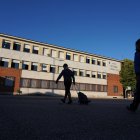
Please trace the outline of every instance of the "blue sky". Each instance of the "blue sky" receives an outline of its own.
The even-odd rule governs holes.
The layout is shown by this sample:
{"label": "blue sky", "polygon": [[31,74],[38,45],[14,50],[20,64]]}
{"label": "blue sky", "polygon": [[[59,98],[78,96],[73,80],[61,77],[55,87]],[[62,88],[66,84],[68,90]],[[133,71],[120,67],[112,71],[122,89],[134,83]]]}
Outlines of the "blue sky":
{"label": "blue sky", "polygon": [[121,60],[125,58],[131,59],[133,60],[135,49],[134,45],[136,40],[140,37],[140,0],[0,0],[0,32],[29,39],[56,45],[88,52],[91,53],[113,58]]}

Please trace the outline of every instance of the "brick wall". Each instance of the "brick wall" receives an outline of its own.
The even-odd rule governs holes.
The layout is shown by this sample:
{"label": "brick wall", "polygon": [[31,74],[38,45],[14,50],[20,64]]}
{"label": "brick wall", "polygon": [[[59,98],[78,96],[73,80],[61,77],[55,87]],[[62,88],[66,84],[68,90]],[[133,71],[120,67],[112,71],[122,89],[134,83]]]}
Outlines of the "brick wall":
{"label": "brick wall", "polygon": [[[10,76],[8,77],[12,76],[10,77],[15,77],[15,83],[13,88],[13,92],[18,92],[16,91],[20,88],[20,84],[21,70],[20,69],[8,68],[6,68],[0,67],[0,77]],[[11,92],[11,89],[10,88],[8,89],[3,90],[5,89],[3,88],[2,92]]]}
{"label": "brick wall", "polygon": [[[107,77],[108,93],[108,96],[121,96],[123,92],[123,88],[121,83],[120,82],[120,76],[115,74],[108,74]],[[118,88],[118,92],[115,93],[114,90],[114,86],[117,86]]]}

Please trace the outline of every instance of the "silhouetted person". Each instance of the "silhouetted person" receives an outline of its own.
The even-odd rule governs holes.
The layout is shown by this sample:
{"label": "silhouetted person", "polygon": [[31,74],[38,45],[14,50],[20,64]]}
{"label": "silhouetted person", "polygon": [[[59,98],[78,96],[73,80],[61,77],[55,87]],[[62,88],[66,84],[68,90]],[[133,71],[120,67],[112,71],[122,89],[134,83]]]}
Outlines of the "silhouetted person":
{"label": "silhouetted person", "polygon": [[58,77],[56,81],[56,85],[58,83],[59,79],[63,76],[64,79],[65,93],[64,99],[61,99],[61,100],[64,104],[68,95],[69,102],[68,100],[68,104],[71,104],[72,102],[70,90],[72,82],[73,79],[73,83],[75,86],[75,80],[74,73],[69,69],[67,64],[64,64],[63,66],[64,70],[62,70],[62,71]]}
{"label": "silhouetted person", "polygon": [[126,108],[131,111],[136,111],[139,105],[140,101],[140,39],[138,39],[135,44],[136,48],[136,50],[134,60],[134,68],[136,76],[136,90],[134,94],[134,99],[132,103],[130,104],[131,105]]}

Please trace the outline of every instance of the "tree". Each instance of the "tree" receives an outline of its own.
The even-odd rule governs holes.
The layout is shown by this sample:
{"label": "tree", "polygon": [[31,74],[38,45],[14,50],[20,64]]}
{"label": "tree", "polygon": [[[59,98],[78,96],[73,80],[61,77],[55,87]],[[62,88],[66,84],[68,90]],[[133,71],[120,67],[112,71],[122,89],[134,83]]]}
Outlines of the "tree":
{"label": "tree", "polygon": [[124,89],[126,89],[129,85],[133,91],[134,91],[136,84],[135,76],[134,67],[134,62],[133,61],[128,59],[124,59],[122,63],[120,74],[120,81],[122,84]]}

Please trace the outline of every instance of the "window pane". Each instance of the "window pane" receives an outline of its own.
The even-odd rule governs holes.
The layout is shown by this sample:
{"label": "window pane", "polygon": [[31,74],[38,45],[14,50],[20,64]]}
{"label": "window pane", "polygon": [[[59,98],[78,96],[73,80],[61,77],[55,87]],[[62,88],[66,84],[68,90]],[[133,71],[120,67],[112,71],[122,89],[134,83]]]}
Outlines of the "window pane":
{"label": "window pane", "polygon": [[25,88],[30,87],[30,79],[26,79],[22,78],[20,84],[21,87],[27,87]]}
{"label": "window pane", "polygon": [[21,45],[18,43],[14,42],[13,46],[13,50],[15,50],[20,51]]}
{"label": "window pane", "polygon": [[2,48],[9,49],[10,49],[10,44],[11,46],[10,42],[3,40],[2,47]]}
{"label": "window pane", "polygon": [[40,80],[32,79],[31,82],[31,88],[39,88],[40,86]]}

